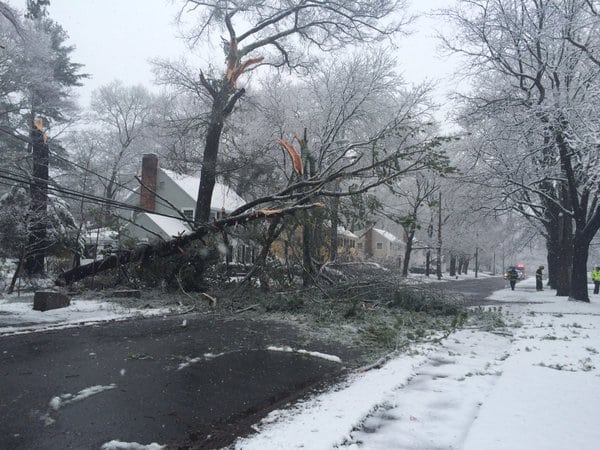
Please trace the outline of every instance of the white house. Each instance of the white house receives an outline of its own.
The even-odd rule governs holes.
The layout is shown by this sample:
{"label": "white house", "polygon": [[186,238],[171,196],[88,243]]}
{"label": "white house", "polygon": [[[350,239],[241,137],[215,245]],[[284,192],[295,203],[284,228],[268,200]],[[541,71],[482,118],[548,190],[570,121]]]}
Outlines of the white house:
{"label": "white house", "polygon": [[[123,210],[121,214],[125,222],[122,235],[139,242],[151,242],[159,240],[168,240],[192,231],[196,202],[200,181],[199,177],[180,174],[160,167],[157,155],[153,154],[145,154],[142,159],[141,178],[141,186],[136,189],[125,199],[125,203],[134,206],[141,207],[146,212],[129,211]],[[246,203],[231,187],[216,182],[211,203],[211,214],[213,218],[219,219],[225,214],[229,213]],[[229,251],[235,261],[237,255],[243,255],[244,262],[252,262],[254,253],[253,249],[239,249],[240,245],[246,247],[243,243],[232,239]]]}
{"label": "white house", "polygon": [[401,266],[402,259],[404,256],[406,245],[402,240],[393,234],[385,230],[373,227],[371,227],[357,235],[359,236],[357,246],[359,254],[362,258],[397,266]]}

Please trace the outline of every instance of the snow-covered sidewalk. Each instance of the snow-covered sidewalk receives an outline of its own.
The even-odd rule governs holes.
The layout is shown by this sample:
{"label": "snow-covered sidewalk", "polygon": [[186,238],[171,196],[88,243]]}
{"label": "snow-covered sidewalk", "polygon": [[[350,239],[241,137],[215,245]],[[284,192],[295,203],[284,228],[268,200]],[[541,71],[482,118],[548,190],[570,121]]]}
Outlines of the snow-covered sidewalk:
{"label": "snow-covered sidewalk", "polygon": [[544,449],[596,449],[600,440],[600,429],[596,423],[600,413],[600,333],[600,296],[593,297],[591,304],[569,302],[566,297],[556,297],[553,291],[535,292],[533,278],[518,283],[516,291],[505,290],[496,292],[491,298],[508,302],[502,309],[506,321],[512,324],[507,333],[496,334],[476,329],[465,329],[452,335],[440,345],[423,345],[390,361],[380,369],[354,374],[343,384],[287,410],[275,411],[258,425],[256,435],[236,441],[235,449],[288,449],[292,448],[319,449],[344,448],[359,449]]}

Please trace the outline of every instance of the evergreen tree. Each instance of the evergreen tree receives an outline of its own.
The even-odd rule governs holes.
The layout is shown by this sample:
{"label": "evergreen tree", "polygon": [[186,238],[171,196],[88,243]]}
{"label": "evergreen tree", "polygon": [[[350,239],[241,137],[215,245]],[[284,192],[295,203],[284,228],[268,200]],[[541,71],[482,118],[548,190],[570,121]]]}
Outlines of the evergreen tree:
{"label": "evergreen tree", "polygon": [[[25,269],[29,275],[43,274],[46,249],[53,244],[48,241],[47,232],[48,224],[47,213],[48,201],[47,190],[50,155],[49,144],[40,124],[47,128],[64,121],[76,110],[72,95],[72,88],[79,86],[87,75],[81,73],[82,64],[72,62],[71,57],[74,47],[66,44],[68,36],[61,26],[48,17],[49,0],[28,0],[25,20],[19,19],[19,27],[0,23],[0,30],[6,41],[6,54],[10,56],[0,61],[0,101],[4,110],[0,116],[1,146],[14,156],[13,166],[9,166],[11,178],[29,191],[31,201],[28,219],[28,251]],[[31,155],[28,161],[23,155]],[[19,33],[19,29],[23,30],[24,37]]]}

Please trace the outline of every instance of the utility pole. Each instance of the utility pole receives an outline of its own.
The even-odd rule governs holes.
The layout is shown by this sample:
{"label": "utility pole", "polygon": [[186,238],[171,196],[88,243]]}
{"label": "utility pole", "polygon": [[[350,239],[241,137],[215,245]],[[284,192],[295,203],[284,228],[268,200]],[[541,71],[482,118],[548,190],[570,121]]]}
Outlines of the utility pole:
{"label": "utility pole", "polygon": [[438,280],[441,280],[442,276],[441,260],[442,254],[442,194],[440,188],[438,199],[439,206],[438,213],[438,237],[437,256],[437,260],[436,271]]}
{"label": "utility pole", "polygon": [[478,246],[476,246],[475,253],[475,278],[478,278]]}

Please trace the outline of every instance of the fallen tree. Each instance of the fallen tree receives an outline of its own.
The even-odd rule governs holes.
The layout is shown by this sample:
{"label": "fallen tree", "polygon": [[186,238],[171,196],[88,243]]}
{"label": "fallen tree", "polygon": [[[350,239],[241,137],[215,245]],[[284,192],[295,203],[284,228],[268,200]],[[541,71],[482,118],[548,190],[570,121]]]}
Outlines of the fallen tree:
{"label": "fallen tree", "polygon": [[64,272],[54,281],[56,286],[66,286],[90,276],[130,263],[146,261],[153,257],[164,257],[185,252],[185,247],[193,241],[201,240],[209,234],[221,232],[228,227],[244,224],[257,220],[274,218],[292,214],[298,211],[323,207],[323,203],[309,203],[311,204],[296,205],[279,209],[263,209],[235,215],[206,224],[201,225],[192,232],[170,240],[151,245],[141,245],[131,249],[121,250],[102,259],[75,268]]}
{"label": "fallen tree", "polygon": [[[296,159],[294,168],[295,172],[288,185],[275,194],[249,201],[224,218],[216,221],[196,224],[193,232],[165,241],[154,244],[141,245],[136,248],[121,250],[100,260],[65,271],[54,281],[57,286],[65,286],[93,275],[130,263],[147,261],[155,257],[165,257],[185,252],[184,248],[193,241],[201,240],[210,234],[224,233],[228,227],[245,224],[257,220],[281,217],[300,211],[325,207],[323,203],[314,201],[318,198],[355,196],[363,194],[383,184],[391,182],[402,175],[428,168],[444,173],[451,171],[448,158],[439,147],[444,143],[454,139],[453,137],[436,136],[420,138],[424,129],[419,122],[413,128],[403,129],[404,120],[402,115],[395,117],[381,130],[362,141],[352,142],[344,146],[319,172],[309,177],[304,171],[300,153],[286,142],[291,157]],[[382,148],[375,152],[374,147],[387,136],[393,136],[395,148]],[[354,182],[345,189],[332,189],[336,181],[349,178]],[[351,153],[353,158],[343,158]],[[401,128],[406,134],[398,134]],[[302,145],[303,139],[298,139]]]}

